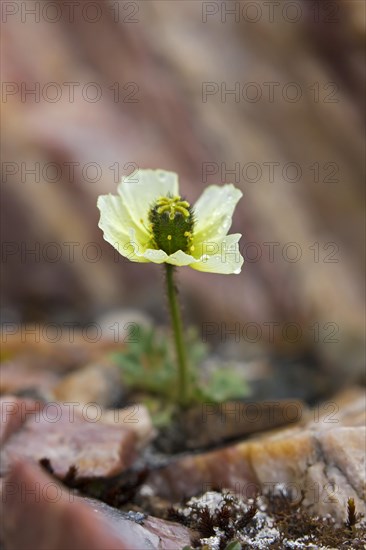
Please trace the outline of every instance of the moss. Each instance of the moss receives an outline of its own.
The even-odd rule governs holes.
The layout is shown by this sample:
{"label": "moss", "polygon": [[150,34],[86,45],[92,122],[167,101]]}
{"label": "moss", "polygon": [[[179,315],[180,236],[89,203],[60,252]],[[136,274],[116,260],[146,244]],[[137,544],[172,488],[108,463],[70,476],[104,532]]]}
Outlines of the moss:
{"label": "moss", "polygon": [[[199,536],[192,542],[192,547],[205,549],[211,547],[205,543],[201,544],[202,539],[217,538],[218,550],[224,550],[231,544],[235,548],[235,536],[250,523],[257,512],[257,508],[254,503],[248,507],[244,507],[242,502],[229,493],[223,493],[220,503],[213,507],[205,503],[205,497],[201,500],[197,499],[196,502],[190,502],[188,509],[183,509],[171,508],[168,518],[172,520],[179,521],[193,530],[198,532]],[[206,493],[209,495],[215,493]]]}
{"label": "moss", "polygon": [[281,542],[304,539],[320,546],[332,548],[364,548],[364,542],[366,538],[366,529],[365,525],[357,527],[356,525],[361,519],[361,515],[356,513],[353,499],[348,499],[347,512],[347,520],[343,526],[337,527],[335,524],[335,519],[329,516],[321,517],[310,514],[302,507],[302,501],[299,503],[294,503],[284,494],[279,494],[267,499],[268,505],[267,509],[269,514],[273,516],[275,523],[281,534]]}
{"label": "moss", "polygon": [[288,495],[280,492],[269,496],[258,496],[256,505],[249,501],[246,506],[240,499],[228,494],[222,494],[222,501],[215,507],[205,505],[205,495],[200,499],[191,499],[186,508],[171,510],[170,518],[183,522],[183,524],[199,532],[199,536],[192,541],[192,549],[209,550],[225,550],[232,547],[236,550],[248,550],[252,548],[282,550],[293,548],[301,549],[314,548],[365,549],[364,544],[366,540],[366,525],[361,523],[362,516],[356,512],[355,504],[353,499],[348,499],[347,510],[347,520],[343,526],[337,527],[333,518],[329,517],[319,517],[308,513],[304,508],[301,501],[294,503]]}

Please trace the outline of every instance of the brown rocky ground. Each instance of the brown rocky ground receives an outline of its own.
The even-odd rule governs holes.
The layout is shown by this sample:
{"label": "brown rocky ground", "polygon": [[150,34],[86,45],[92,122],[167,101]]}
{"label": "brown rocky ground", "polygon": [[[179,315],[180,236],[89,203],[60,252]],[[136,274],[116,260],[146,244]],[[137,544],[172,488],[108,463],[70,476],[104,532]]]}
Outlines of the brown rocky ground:
{"label": "brown rocky ground", "polygon": [[[3,520],[1,534],[5,550],[93,548],[166,548],[175,549],[207,539],[213,548],[227,540],[211,519],[205,529],[199,521],[181,517],[187,499],[199,495],[203,506],[214,492],[216,501],[229,491],[238,501],[243,517],[252,505],[258,508],[246,527],[241,528],[243,549],[248,540],[262,540],[262,548],[292,548],[279,541],[298,541],[298,548],[306,548],[302,532],[295,533],[294,523],[330,542],[332,533],[346,528],[349,502],[353,501],[357,518],[366,512],[365,462],[366,452],[365,416],[366,412],[365,391],[361,388],[351,388],[311,408],[297,400],[244,404],[229,403],[223,408],[204,403],[200,416],[194,408],[191,435],[199,445],[207,446],[207,427],[215,436],[211,441],[211,450],[194,449],[175,455],[165,455],[154,450],[155,431],[147,410],[141,403],[118,409],[112,406],[115,401],[106,402],[108,382],[115,374],[104,345],[86,353],[88,360],[63,369],[52,355],[56,376],[51,382],[40,362],[37,378],[23,377],[25,367],[31,372],[38,352],[30,353],[29,365],[9,356],[3,368],[7,374],[1,398],[1,459]],[[357,530],[342,532],[345,549],[351,537],[356,549],[362,523],[358,520]],[[217,434],[224,437],[226,427],[229,438],[238,438],[221,445]],[[121,406],[125,392],[122,383],[118,393]],[[278,516],[278,509],[288,510],[285,519]],[[10,372],[15,395],[7,392],[11,387]],[[90,373],[88,383],[82,385],[86,373]],[[63,400],[55,400],[61,389]],[[41,345],[43,358],[49,356]],[[268,529],[272,534],[271,547]]]}

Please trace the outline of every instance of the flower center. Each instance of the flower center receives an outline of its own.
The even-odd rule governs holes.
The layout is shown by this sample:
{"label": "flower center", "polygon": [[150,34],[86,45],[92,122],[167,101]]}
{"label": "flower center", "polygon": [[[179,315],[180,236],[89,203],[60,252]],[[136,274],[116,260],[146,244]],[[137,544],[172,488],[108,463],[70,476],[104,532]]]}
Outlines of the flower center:
{"label": "flower center", "polygon": [[188,253],[193,251],[192,239],[194,222],[194,217],[190,204],[179,196],[168,196],[166,197],[160,197],[152,207],[149,213],[149,220],[151,224],[151,229],[153,244],[156,248],[164,251],[169,255],[179,250]]}

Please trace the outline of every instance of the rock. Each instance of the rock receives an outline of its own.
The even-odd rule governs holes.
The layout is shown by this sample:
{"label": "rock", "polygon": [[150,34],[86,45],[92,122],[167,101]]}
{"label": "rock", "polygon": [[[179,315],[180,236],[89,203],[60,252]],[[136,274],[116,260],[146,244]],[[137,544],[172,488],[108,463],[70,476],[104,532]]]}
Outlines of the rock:
{"label": "rock", "polygon": [[90,323],[90,331],[87,324],[86,329],[75,328],[72,323],[65,323],[61,324],[53,323],[45,324],[35,323],[31,326],[23,325],[5,326],[1,332],[1,339],[2,345],[1,356],[3,360],[15,362],[14,370],[23,367],[29,368],[35,371],[49,372],[51,368],[53,373],[62,375],[82,365],[88,364],[102,357],[109,351],[118,350],[122,345],[101,337],[95,340],[95,323]]}
{"label": "rock", "polygon": [[236,439],[251,434],[271,429],[283,425],[298,423],[303,417],[305,406],[301,401],[280,400],[268,402],[228,402],[220,404],[207,403],[188,409],[184,414],[181,420],[180,430],[184,433],[185,447],[191,449],[203,448],[232,439]]}
{"label": "rock", "polygon": [[76,404],[82,404],[95,403],[101,407],[112,407],[119,404],[122,399],[124,394],[121,376],[121,372],[118,366],[108,359],[104,357],[97,362],[88,365],[64,377],[54,389],[53,394],[55,399],[62,402],[72,402]]}
{"label": "rock", "polygon": [[101,412],[94,407],[84,407],[82,415],[71,407],[62,406],[57,403],[48,403],[35,413],[29,415],[17,431],[8,438],[1,452],[1,463],[0,472],[3,476],[13,463],[20,457],[29,459],[36,462],[44,458],[49,459],[55,474],[60,477],[65,476],[71,466],[75,466],[77,470],[77,477],[110,477],[118,474],[125,470],[132,462],[135,450],[136,437],[133,431],[121,425],[107,425],[95,420]]}
{"label": "rock", "polygon": [[149,533],[153,533],[157,538],[158,536],[159,543],[157,548],[167,550],[172,550],[174,549],[181,550],[184,546],[189,545],[191,540],[190,531],[185,527],[172,522],[165,521],[149,515],[144,523],[145,528]]}
{"label": "rock", "polygon": [[160,549],[179,550],[190,543],[190,531],[181,525],[151,517],[136,522],[126,518],[126,514],[94,499],[84,499],[68,492],[38,468],[23,461],[14,466],[4,483],[2,498],[3,518],[1,525],[1,537],[7,550],[32,550],[36,548],[40,550],[85,550],[125,550]]}
{"label": "rock", "polygon": [[316,512],[322,515],[329,513],[341,521],[345,520],[348,497],[354,498],[358,512],[366,514],[366,427],[342,427],[337,429],[316,435],[316,440],[318,452],[316,459],[313,463],[307,466],[306,475],[308,485],[316,490],[313,500],[309,500],[309,496],[305,499],[304,503],[316,508]]}
{"label": "rock", "polygon": [[123,544],[119,538],[109,528],[109,524],[95,520],[95,514],[91,508],[84,504],[71,493],[67,493],[53,480],[38,468],[26,463],[19,463],[13,467],[10,474],[4,483],[2,497],[3,520],[1,524],[1,538],[7,550],[32,550],[36,548],[40,550],[82,549],[97,550],[103,548],[110,550],[125,550],[130,547],[127,537],[128,544]]}
{"label": "rock", "polygon": [[[138,403],[128,407],[117,409],[101,409],[100,407],[98,422],[102,424],[116,426],[121,426],[130,430],[135,433],[137,447],[140,449],[145,446],[156,436],[156,431],[153,425],[149,410],[143,405]],[[75,406],[75,411],[76,411],[83,415],[87,405],[80,405]]]}
{"label": "rock", "polygon": [[139,448],[143,447],[155,437],[156,431],[153,425],[151,417],[147,408],[141,404],[137,404],[121,409],[107,410],[103,410],[100,421],[108,425],[121,425],[131,430],[135,433],[137,440],[137,445]]}
{"label": "rock", "polygon": [[20,428],[25,421],[28,415],[40,411],[43,406],[43,404],[34,400],[28,399],[22,399],[8,395],[0,398],[0,443],[3,445],[10,436]]}
{"label": "rock", "polygon": [[31,390],[36,390],[41,396],[45,398],[50,395],[50,390],[55,386],[59,379],[59,376],[53,372],[34,367],[23,360],[9,360],[0,365],[0,395],[20,393]]}
{"label": "rock", "polygon": [[[313,413],[313,419],[308,416],[306,426],[281,429],[223,449],[180,458],[171,464],[151,473],[139,491],[152,491],[159,496],[174,502],[204,492],[210,488],[219,489],[231,489],[244,498],[252,497],[257,491],[267,493],[279,484],[284,485],[298,499],[304,491],[304,503],[312,513],[331,514],[339,523],[345,520],[347,499],[351,497],[355,500],[357,510],[361,513],[366,513],[366,496],[365,481],[366,476],[365,455],[366,430],[363,420],[365,398],[364,391],[350,393],[347,401],[343,395],[319,406]],[[319,411],[326,410],[330,405],[332,414],[320,415]],[[338,415],[334,413],[338,410],[343,411]],[[342,410],[337,404],[342,402]]]}
{"label": "rock", "polygon": [[307,421],[308,428],[318,429],[320,424],[322,430],[333,429],[336,425],[347,426],[366,426],[366,392],[357,388],[351,388],[346,390],[331,400],[320,404],[314,408],[308,416]]}
{"label": "rock", "polygon": [[[98,500],[86,498],[82,500],[92,507],[94,512],[109,521],[112,527],[122,539],[126,538],[134,543],[133,547],[137,550],[144,549],[177,549],[181,550],[185,545],[190,544],[190,530],[183,526],[176,523],[164,520],[151,516],[145,516],[141,514],[128,513],[122,512]],[[130,520],[135,517],[135,521]]]}

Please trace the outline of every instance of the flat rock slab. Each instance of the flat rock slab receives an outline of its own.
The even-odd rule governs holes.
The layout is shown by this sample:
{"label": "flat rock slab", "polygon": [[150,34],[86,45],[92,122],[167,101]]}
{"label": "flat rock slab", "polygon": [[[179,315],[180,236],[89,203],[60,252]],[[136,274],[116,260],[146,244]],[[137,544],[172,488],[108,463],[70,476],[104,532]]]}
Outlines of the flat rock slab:
{"label": "flat rock slab", "polygon": [[[71,466],[77,467],[77,477],[110,477],[120,473],[129,467],[135,455],[136,437],[135,433],[127,427],[119,425],[108,425],[95,420],[95,415],[99,409],[90,406],[82,415],[75,411],[73,407],[62,406],[58,403],[49,403],[34,412],[34,403],[28,403],[29,410],[26,415],[18,410],[24,400],[13,401],[9,400],[4,404],[4,399],[1,407],[7,406],[6,424],[7,428],[3,431],[7,438],[0,455],[0,474],[5,475],[12,463],[19,458],[26,458],[34,462],[44,458],[49,459],[55,474],[60,477],[64,477]],[[9,435],[14,428],[18,429]]]}
{"label": "flat rock slab", "polygon": [[230,489],[245,499],[253,496],[257,493],[273,491],[280,484],[298,500],[304,495],[304,504],[312,513],[324,515],[329,513],[340,522],[345,520],[348,497],[354,498],[358,512],[366,514],[366,430],[363,420],[362,407],[364,407],[365,397],[363,392],[353,396],[348,403],[343,403],[341,411],[337,405],[337,400],[331,403],[331,417],[328,410],[325,415],[315,411],[316,416],[303,427],[284,429],[215,451],[182,457],[169,465],[152,472],[141,489],[142,492],[151,492],[172,502],[177,502],[197,494],[201,494],[211,488],[218,490]]}
{"label": "flat rock slab", "polygon": [[120,409],[115,409],[103,410],[101,416],[101,421],[105,424],[114,426],[119,425],[126,427],[135,433],[137,440],[137,445],[140,450],[155,437],[157,432],[153,425],[152,419],[148,410],[147,407],[142,404],[136,404],[131,406]]}
{"label": "flat rock slab", "polygon": [[239,439],[250,434],[257,433],[280,426],[298,423],[303,419],[307,411],[305,404],[298,400],[279,400],[264,402],[227,402],[219,404],[206,403],[200,406],[195,406],[187,410],[182,416],[180,429],[184,434],[186,447],[190,449],[204,448],[214,444],[218,444],[231,439]]}
{"label": "flat rock slab", "polygon": [[0,444],[3,445],[7,439],[23,425],[27,417],[31,414],[39,413],[43,407],[43,404],[36,400],[24,398],[19,398],[9,395],[5,395],[0,398]]}
{"label": "flat rock slab", "polygon": [[[142,519],[137,521],[132,521],[126,518],[126,514],[99,501],[87,498],[82,500],[92,507],[93,511],[100,517],[107,519],[110,523],[113,529],[122,540],[129,540],[133,542],[135,548],[139,550],[152,549],[162,549],[170,550],[177,549],[181,550],[184,546],[190,544],[191,535],[191,531],[182,525],[151,516],[146,516]],[[137,516],[144,514],[135,514]],[[131,512],[131,516],[135,515]]]}
{"label": "flat rock slab", "polygon": [[[113,342],[109,339],[102,338],[95,342],[88,340],[87,335],[80,330],[63,331],[59,339],[53,340],[54,336],[51,327],[35,323],[31,326],[7,327],[0,331],[2,342],[0,372],[0,395],[9,394],[28,395],[34,393],[46,400],[55,400],[53,391],[56,386],[61,396],[59,400],[87,402],[99,399],[101,405],[109,405],[119,399],[122,389],[118,368],[104,368],[106,361],[105,356],[110,352],[123,349],[123,344]],[[68,374],[75,370],[81,374],[69,380]],[[89,374],[89,378],[85,385],[85,377]],[[84,372],[85,365],[88,369]]]}
{"label": "flat rock slab", "polygon": [[55,400],[63,402],[73,402],[82,404],[95,403],[102,407],[112,407],[121,401],[123,394],[123,388],[120,368],[106,358],[100,358],[97,362],[89,364],[65,376],[53,389],[53,396]]}
{"label": "flat rock slab", "polygon": [[47,396],[52,389],[57,383],[60,376],[50,370],[35,368],[22,360],[5,361],[0,367],[0,394],[13,394],[19,392],[23,392],[31,390],[36,390],[46,396]]}
{"label": "flat rock slab", "polygon": [[60,338],[55,340],[55,334],[49,325],[33,323],[29,326],[22,325],[11,328],[7,327],[0,331],[2,344],[2,360],[15,361],[14,367],[21,363],[23,367],[28,367],[37,370],[50,371],[62,374],[80,366],[92,362],[96,359],[102,357],[109,351],[114,351],[123,348],[123,344],[112,342],[108,339],[101,338],[97,341],[93,341],[81,330],[68,330],[66,324]]}
{"label": "flat rock slab", "polygon": [[138,522],[132,521],[116,509],[93,499],[83,499],[65,490],[39,468],[24,462],[19,462],[12,469],[9,475],[4,481],[1,501],[3,516],[0,533],[2,541],[7,550],[64,550],[169,550],[179,550],[190,543],[190,531],[185,527],[149,516]]}

